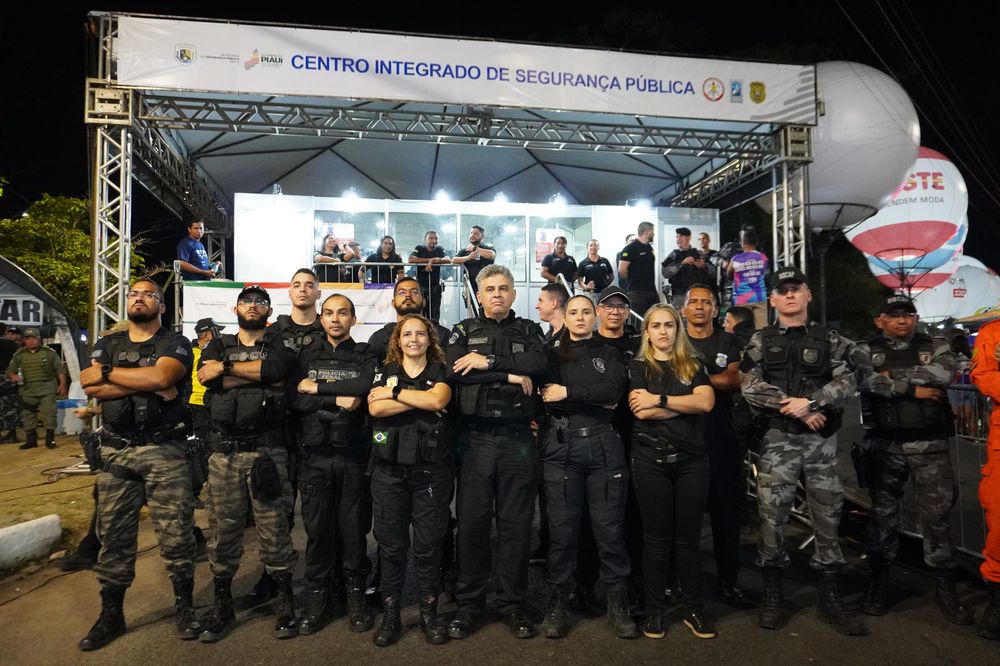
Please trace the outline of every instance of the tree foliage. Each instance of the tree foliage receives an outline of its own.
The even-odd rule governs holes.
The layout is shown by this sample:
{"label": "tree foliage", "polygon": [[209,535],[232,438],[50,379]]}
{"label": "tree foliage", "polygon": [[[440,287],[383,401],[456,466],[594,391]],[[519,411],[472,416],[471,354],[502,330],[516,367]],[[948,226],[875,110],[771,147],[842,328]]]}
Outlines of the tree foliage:
{"label": "tree foliage", "polygon": [[[85,326],[89,320],[92,265],[92,253],[88,202],[84,199],[44,194],[41,199],[33,203],[20,218],[0,219],[0,247],[4,256],[27,272],[65,306],[69,313],[78,324]],[[133,271],[143,265],[143,259],[133,251],[131,260]]]}

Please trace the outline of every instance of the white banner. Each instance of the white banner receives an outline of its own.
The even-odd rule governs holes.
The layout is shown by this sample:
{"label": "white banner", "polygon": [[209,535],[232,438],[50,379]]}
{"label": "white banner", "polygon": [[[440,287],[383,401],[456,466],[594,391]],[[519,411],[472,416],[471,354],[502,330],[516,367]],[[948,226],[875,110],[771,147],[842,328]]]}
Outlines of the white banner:
{"label": "white banner", "polygon": [[12,294],[0,294],[0,321],[7,325],[23,327],[28,326],[40,326],[43,322],[43,304],[41,300],[28,296]]}
{"label": "white banner", "polygon": [[[237,333],[237,323],[234,309],[239,292],[248,284],[257,284],[266,289],[270,297],[273,311],[268,323],[274,323],[280,314],[291,314],[291,302],[288,292],[288,283],[231,282],[225,281],[205,281],[201,282],[186,282],[183,288],[183,334],[191,340],[195,339],[194,327],[198,320],[204,318],[214,318],[217,323],[226,327],[224,333]],[[355,305],[357,324],[352,328],[351,337],[358,342],[367,341],[370,335],[388,323],[396,320],[396,313],[392,306],[393,285],[368,285],[332,283],[321,283],[322,296],[317,304],[317,311],[327,296],[337,293],[347,296]]]}
{"label": "white banner", "polygon": [[757,122],[816,124],[815,67],[648,55],[562,47],[374,33],[121,16],[116,47],[118,83],[128,86],[173,89],[461,104],[569,110],[618,114]]}

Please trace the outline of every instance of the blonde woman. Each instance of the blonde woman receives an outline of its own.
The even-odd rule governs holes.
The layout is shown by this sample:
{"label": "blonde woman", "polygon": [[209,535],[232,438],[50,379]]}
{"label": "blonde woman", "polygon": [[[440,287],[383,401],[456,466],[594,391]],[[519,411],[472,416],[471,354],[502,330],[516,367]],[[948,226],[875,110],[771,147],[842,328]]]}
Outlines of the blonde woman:
{"label": "blonde woman", "polygon": [[666,629],[664,622],[668,568],[673,553],[685,624],[698,638],[715,638],[715,628],[705,614],[702,598],[699,542],[709,480],[706,450],[700,420],[714,406],[714,393],[707,375],[688,339],[679,314],[672,306],[657,303],[646,312],[641,346],[638,356],[630,362],[630,382],[629,405],[634,415],[631,456],[633,484],[640,509],[644,532],[643,565],[646,605],[646,616],[642,629],[644,636],[654,639],[664,638]]}

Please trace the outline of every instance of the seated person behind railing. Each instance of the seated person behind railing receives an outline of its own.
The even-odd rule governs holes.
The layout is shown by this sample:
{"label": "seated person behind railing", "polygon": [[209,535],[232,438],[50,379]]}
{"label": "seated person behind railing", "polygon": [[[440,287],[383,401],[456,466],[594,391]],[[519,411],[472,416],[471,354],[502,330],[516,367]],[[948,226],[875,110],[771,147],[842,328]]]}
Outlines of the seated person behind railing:
{"label": "seated person behind railing", "polygon": [[368,268],[369,274],[368,282],[378,284],[394,284],[398,278],[403,277],[403,263],[401,257],[397,254],[395,241],[392,236],[387,235],[382,238],[379,251],[371,254],[365,259],[365,264],[378,263],[382,264],[389,263],[398,263],[398,266],[375,266]]}

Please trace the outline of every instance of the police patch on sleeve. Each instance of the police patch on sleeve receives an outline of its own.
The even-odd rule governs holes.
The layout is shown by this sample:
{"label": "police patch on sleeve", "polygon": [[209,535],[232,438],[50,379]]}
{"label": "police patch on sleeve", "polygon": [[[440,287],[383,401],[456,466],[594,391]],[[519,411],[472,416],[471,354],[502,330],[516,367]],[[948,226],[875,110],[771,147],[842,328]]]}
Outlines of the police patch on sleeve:
{"label": "police patch on sleeve", "polygon": [[185,347],[183,346],[179,346],[176,350],[177,353],[181,355],[186,356],[189,354],[189,350]]}
{"label": "police patch on sleeve", "polygon": [[460,335],[458,331],[454,331],[451,335],[449,339],[448,344],[452,345],[456,343],[459,339]]}
{"label": "police patch on sleeve", "polygon": [[93,359],[97,359],[101,358],[102,354],[102,350],[98,349],[95,349],[91,354],[91,358]]}
{"label": "police patch on sleeve", "polygon": [[728,356],[724,353],[718,353],[715,360],[716,365],[721,368],[725,368],[728,363]]}
{"label": "police patch on sleeve", "polygon": [[593,358],[593,364],[594,368],[600,373],[605,373],[606,369],[605,361],[601,358]]}
{"label": "police patch on sleeve", "polygon": [[399,381],[398,376],[390,376],[386,381],[385,386],[391,389],[396,387]]}
{"label": "police patch on sleeve", "polygon": [[382,372],[377,372],[379,373],[376,373],[373,379],[373,383],[376,383],[380,381],[382,377]]}

